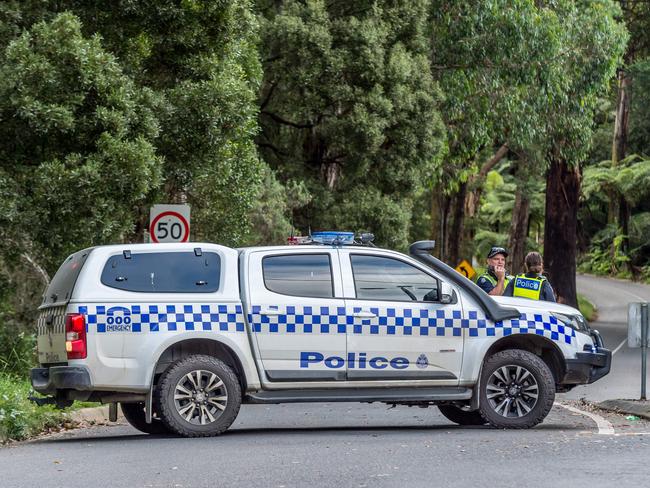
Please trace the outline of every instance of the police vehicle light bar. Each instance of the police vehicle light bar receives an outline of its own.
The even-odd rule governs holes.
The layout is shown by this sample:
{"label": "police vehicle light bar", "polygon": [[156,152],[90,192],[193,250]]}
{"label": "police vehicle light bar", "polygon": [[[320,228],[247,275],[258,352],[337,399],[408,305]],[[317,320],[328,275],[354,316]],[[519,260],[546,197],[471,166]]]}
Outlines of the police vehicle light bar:
{"label": "police vehicle light bar", "polygon": [[349,244],[354,244],[354,232],[321,231],[323,232],[315,232],[311,234],[312,241],[317,243],[324,244],[340,245]]}
{"label": "police vehicle light bar", "polygon": [[321,231],[314,232],[309,236],[292,236],[287,239],[287,243],[291,245],[311,244],[332,245],[336,246],[349,245],[358,245],[374,247],[373,241],[375,236],[371,233],[362,233],[357,236],[353,232],[341,231]]}

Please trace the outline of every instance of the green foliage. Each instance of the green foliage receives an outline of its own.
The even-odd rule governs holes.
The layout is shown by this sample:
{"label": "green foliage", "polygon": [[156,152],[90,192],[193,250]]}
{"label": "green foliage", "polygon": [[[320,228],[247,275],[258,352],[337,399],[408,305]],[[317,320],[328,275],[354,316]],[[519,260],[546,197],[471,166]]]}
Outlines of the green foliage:
{"label": "green foliage", "polygon": [[[508,237],[517,188],[516,178],[512,174],[512,162],[504,161],[494,170],[488,173],[481,201],[481,208],[477,223],[477,230],[474,241],[474,255],[480,260],[484,259],[491,247],[496,245],[507,247]],[[534,232],[542,227],[544,219],[544,207],[545,203],[543,183],[534,179],[528,191],[530,202],[529,226]],[[526,249],[533,250],[540,250],[539,236],[533,234],[527,238]]]}
{"label": "green foliage", "polygon": [[120,238],[132,230],[132,207],[160,183],[160,161],[151,142],[158,134],[158,124],[151,114],[155,107],[152,94],[146,89],[138,89],[122,71],[115,57],[105,51],[98,38],[87,39],[82,35],[79,20],[71,14],[61,14],[49,22],[38,23],[5,46],[0,55],[0,138],[11,143],[0,146],[0,190],[7,199],[3,204],[9,211],[0,215],[0,224],[9,234],[2,244],[33,246],[42,262],[53,271],[64,256],[79,248]]}
{"label": "green foliage", "polygon": [[[259,190],[264,166],[258,157],[253,140],[258,131],[257,116],[257,95],[262,72],[257,50],[258,26],[249,0],[218,2],[203,0],[162,2],[155,0],[115,2],[91,2],[70,0],[59,2],[59,9],[70,9],[82,19],[85,31],[100,34],[106,46],[121,59],[125,70],[139,85],[149,87],[161,103],[154,112],[160,125],[160,135],[154,142],[156,153],[163,161],[161,174],[164,185],[148,195],[147,202],[188,202],[192,208],[192,239],[218,242],[228,245],[239,245],[247,242],[251,224],[249,216]],[[145,227],[147,206],[139,210],[139,228]]]}
{"label": "green foliage", "polygon": [[585,318],[589,322],[595,321],[597,318],[597,308],[583,295],[579,294],[577,295],[578,301],[578,307],[581,313]]}
{"label": "green foliage", "polygon": [[[472,169],[466,167],[483,147],[492,145],[494,141],[509,142],[513,146],[530,149],[530,144],[539,139],[545,125],[540,122],[548,113],[540,109],[549,102],[543,91],[547,85],[557,84],[558,73],[552,63],[563,47],[561,36],[562,27],[561,20],[551,7],[539,7],[538,2],[528,1],[512,2],[507,0],[457,1],[433,0],[431,4],[431,27],[433,39],[432,62],[435,74],[445,94],[443,114],[448,130],[452,161],[471,173]],[[457,168],[447,167],[451,180],[464,178],[462,174],[453,176]]]}
{"label": "green foliage", "polygon": [[557,25],[558,48],[545,68],[549,76],[538,86],[541,103],[547,108],[542,112],[542,106],[536,107],[541,114],[544,153],[550,153],[551,157],[577,164],[585,159],[591,141],[594,115],[600,101],[621,62],[628,36],[624,25],[617,20],[620,12],[616,3],[606,0],[584,2],[562,1],[554,3],[553,8],[549,10]]}
{"label": "green foliage", "polygon": [[579,267],[579,271],[601,275],[607,275],[615,271],[621,270],[630,259],[621,249],[621,245],[623,241],[623,236],[617,233],[617,229],[613,225],[609,225],[600,232],[594,236],[589,250],[584,257]]}
{"label": "green foliage", "polygon": [[[629,229],[629,251],[625,254],[622,249],[623,236],[617,228],[612,224],[606,226],[591,237],[589,249],[581,259],[579,271],[602,275],[608,275],[613,273],[620,278],[632,278],[629,271],[630,267],[634,273],[634,277],[648,282],[648,270],[650,266],[648,259],[650,255],[650,242],[647,237],[650,233],[650,212],[640,212],[631,217]],[[632,266],[627,266],[628,262]]]}
{"label": "green foliage", "polygon": [[[635,272],[640,273],[642,268],[650,262],[650,244],[647,237],[650,233],[650,213],[642,211],[650,195],[650,161],[636,155],[631,155],[618,162],[615,167],[610,160],[587,166],[584,170],[583,183],[583,195],[587,208],[605,207],[612,196],[623,199],[631,209],[640,208],[641,212],[632,215],[629,227],[629,237],[624,235],[611,224],[603,230],[595,232],[590,238],[590,248],[583,260],[582,269],[599,274],[607,274],[614,271],[620,275],[625,269],[625,277],[629,276],[630,264]],[[605,214],[595,215],[593,211],[587,215],[588,220],[605,219]],[[625,253],[622,246],[626,237],[629,239],[629,250]]]}
{"label": "green foliage", "polygon": [[635,152],[646,155],[650,154],[650,57],[646,57],[638,61],[629,68],[631,105],[629,119],[629,140],[630,152]]}
{"label": "green foliage", "polygon": [[297,234],[288,218],[296,208],[300,208],[309,203],[310,196],[302,182],[289,182],[283,186],[277,179],[274,173],[269,167],[265,165],[262,182],[262,189],[251,212],[252,229],[250,241],[256,244],[286,244],[288,236]]}
{"label": "green foliage", "polygon": [[0,444],[12,440],[22,440],[52,428],[59,427],[65,421],[62,412],[55,410],[50,406],[44,407],[38,407],[27,399],[31,387],[28,382],[5,374],[0,372]]}
{"label": "green foliage", "polygon": [[650,197],[650,159],[645,159],[634,153],[620,161],[614,167],[611,161],[604,161],[598,164],[585,167],[583,181],[583,196],[588,199],[598,192],[614,191],[621,195],[632,207],[636,206]]}
{"label": "green foliage", "polygon": [[7,326],[2,313],[0,313],[0,373],[8,373],[26,376],[31,368],[36,364],[36,337],[34,333],[19,332]]}
{"label": "green foliage", "polygon": [[438,111],[440,93],[432,78],[429,61],[429,40],[426,33],[428,1],[366,1],[350,3],[314,1],[302,2],[289,0],[281,3],[260,1],[264,79],[261,95],[261,134],[258,140],[263,156],[276,171],[281,182],[302,181],[312,197],[308,206],[294,210],[294,224],[303,231],[327,227],[374,231],[380,244],[404,248],[408,242],[409,223],[413,210],[413,198],[435,171],[443,150],[443,129]]}

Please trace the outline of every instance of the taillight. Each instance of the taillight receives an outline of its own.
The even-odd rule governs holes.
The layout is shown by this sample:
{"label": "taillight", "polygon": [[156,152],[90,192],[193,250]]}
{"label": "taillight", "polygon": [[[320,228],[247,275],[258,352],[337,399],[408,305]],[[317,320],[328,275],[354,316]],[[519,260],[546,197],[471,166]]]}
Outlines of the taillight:
{"label": "taillight", "polygon": [[72,313],[66,315],[65,329],[66,331],[66,350],[68,359],[83,359],[87,357],[86,336],[86,330],[84,314]]}

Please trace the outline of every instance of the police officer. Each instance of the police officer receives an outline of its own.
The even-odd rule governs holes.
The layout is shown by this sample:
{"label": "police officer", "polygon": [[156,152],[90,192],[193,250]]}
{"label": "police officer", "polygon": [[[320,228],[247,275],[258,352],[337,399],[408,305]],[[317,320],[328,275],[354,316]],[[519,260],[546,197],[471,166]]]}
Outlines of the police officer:
{"label": "police officer", "polygon": [[477,279],[476,284],[490,295],[497,296],[502,295],[508,284],[513,277],[506,275],[505,264],[508,253],[505,248],[495,246],[490,249],[487,258],[488,267],[487,272],[483,274]]}
{"label": "police officer", "polygon": [[536,252],[529,252],[525,258],[525,265],[526,273],[518,275],[507,285],[504,295],[518,297],[556,302],[553,290],[547,279],[542,275],[543,271],[543,260],[541,255]]}

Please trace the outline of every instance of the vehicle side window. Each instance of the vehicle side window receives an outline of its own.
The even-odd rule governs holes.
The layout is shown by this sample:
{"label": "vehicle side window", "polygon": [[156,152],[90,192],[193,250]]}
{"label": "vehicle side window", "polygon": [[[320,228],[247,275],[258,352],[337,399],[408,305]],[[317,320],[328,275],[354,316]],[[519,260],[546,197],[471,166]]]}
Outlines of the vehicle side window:
{"label": "vehicle side window", "polygon": [[267,289],[273,292],[286,295],[307,297],[326,298],[332,298],[334,295],[331,263],[329,254],[299,254],[272,256],[264,257],[262,262],[264,282]]}
{"label": "vehicle side window", "polygon": [[122,290],[138,292],[176,293],[208,293],[218,291],[221,270],[220,256],[212,252],[204,252],[199,257],[193,252],[159,252],[150,253],[131,254],[128,259],[122,254],[113,256],[109,258],[102,272],[101,281],[104,285]]}
{"label": "vehicle side window", "polygon": [[409,301],[433,302],[438,300],[438,280],[413,266],[397,259],[371,255],[362,255],[352,254],[350,256],[355,284],[356,298],[363,299],[393,301]]}

